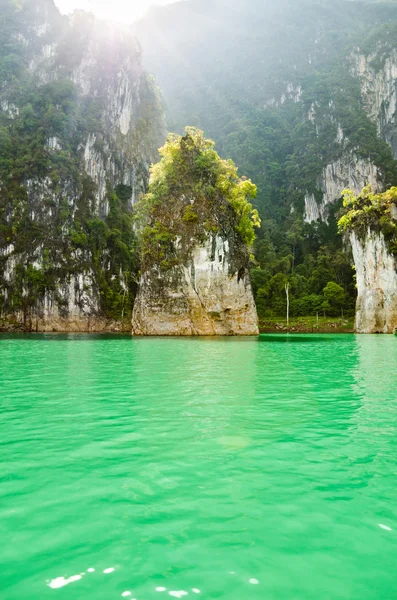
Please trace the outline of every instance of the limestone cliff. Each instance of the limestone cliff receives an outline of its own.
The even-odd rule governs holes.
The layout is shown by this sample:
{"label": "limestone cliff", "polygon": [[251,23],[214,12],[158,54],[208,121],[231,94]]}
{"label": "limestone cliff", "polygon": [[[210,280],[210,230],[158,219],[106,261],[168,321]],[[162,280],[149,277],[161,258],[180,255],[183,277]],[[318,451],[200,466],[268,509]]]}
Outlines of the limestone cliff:
{"label": "limestone cliff", "polygon": [[[347,59],[351,74],[359,83],[363,107],[367,116],[376,126],[378,136],[391,147],[394,157],[397,158],[397,50],[384,43],[380,32],[376,50],[365,54],[357,47]],[[368,183],[375,191],[388,184],[385,172],[370,158],[359,156],[340,126],[335,141],[339,147],[340,157],[327,165],[317,180],[316,184],[319,200],[311,192],[305,195],[305,222],[312,222],[318,220],[327,221],[329,207],[339,199],[344,188],[349,188],[358,194]],[[313,103],[307,116],[318,128],[325,119],[323,111],[317,119],[317,105]],[[334,108],[331,100],[329,108]],[[331,110],[331,120],[335,119]]]}
{"label": "limestone cliff", "polygon": [[[361,53],[358,48],[351,56],[351,68],[353,75],[359,78],[364,105],[367,113],[371,120],[376,124],[379,136],[383,138],[391,147],[395,158],[397,158],[397,87],[396,83],[397,77],[397,50],[393,48],[382,53],[382,40],[380,40],[378,50],[368,55]],[[383,57],[379,60],[379,54]]]}
{"label": "limestone cliff", "polygon": [[150,164],[154,159],[163,135],[162,114],[157,89],[142,67],[140,47],[129,29],[99,22],[90,15],[79,12],[68,18],[60,15],[52,0],[27,0],[21,4],[5,0],[2,29],[0,107],[0,317],[9,318],[35,330],[90,331],[125,328],[130,318],[134,294],[134,272],[137,268],[131,214],[132,206],[147,189]]}
{"label": "limestone cliff", "polygon": [[258,335],[258,320],[251,287],[249,271],[249,246],[254,240],[254,227],[260,224],[259,217],[248,200],[256,195],[256,187],[247,178],[238,178],[236,166],[230,161],[222,160],[215,151],[213,142],[204,138],[200,130],[188,127],[184,137],[171,134],[165,146],[160,149],[161,161],[153,167],[149,191],[142,202],[143,228],[141,233],[142,271],[138,294],[133,309],[132,330],[135,335]]}
{"label": "limestone cliff", "polygon": [[353,231],[350,236],[357,276],[357,283],[358,295],[356,311],[356,321],[355,325],[357,333],[393,333],[397,325],[397,258],[390,253],[382,233],[369,229],[363,239]]}
{"label": "limestone cliff", "polygon": [[317,201],[314,194],[306,194],[305,199],[305,208],[304,221],[310,223],[316,221],[327,221],[330,206],[340,199],[343,190],[346,188],[352,189],[357,195],[367,184],[371,185],[374,190],[378,189],[380,184],[382,175],[379,169],[367,159],[358,157],[354,154],[344,154],[342,157],[327,165],[322,174],[317,180],[317,187],[321,194],[321,200]]}
{"label": "limestone cliff", "polygon": [[351,243],[356,272],[358,296],[356,306],[356,331],[360,333],[392,333],[397,326],[397,187],[393,187],[382,193],[375,194],[368,185],[358,196],[350,190],[346,191],[344,197],[344,213],[339,222],[339,230],[347,233]]}
{"label": "limestone cliff", "polygon": [[153,268],[142,275],[139,292],[134,306],[132,326],[133,334],[138,335],[212,336],[255,335],[259,333],[257,315],[249,277],[248,264],[248,255],[228,239],[217,235],[209,235],[202,244],[194,246],[188,260],[174,267],[168,274],[157,268]]}

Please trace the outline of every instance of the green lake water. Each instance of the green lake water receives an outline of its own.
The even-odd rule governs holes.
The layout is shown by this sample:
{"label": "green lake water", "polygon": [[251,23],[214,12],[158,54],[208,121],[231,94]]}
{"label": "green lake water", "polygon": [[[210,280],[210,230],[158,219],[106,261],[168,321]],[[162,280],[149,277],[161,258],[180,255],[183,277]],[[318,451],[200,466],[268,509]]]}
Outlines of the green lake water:
{"label": "green lake water", "polygon": [[264,336],[252,339],[133,339],[128,337],[48,336],[0,336],[0,600],[93,600],[189,598],[240,600],[396,600],[397,596],[397,339],[392,336]]}

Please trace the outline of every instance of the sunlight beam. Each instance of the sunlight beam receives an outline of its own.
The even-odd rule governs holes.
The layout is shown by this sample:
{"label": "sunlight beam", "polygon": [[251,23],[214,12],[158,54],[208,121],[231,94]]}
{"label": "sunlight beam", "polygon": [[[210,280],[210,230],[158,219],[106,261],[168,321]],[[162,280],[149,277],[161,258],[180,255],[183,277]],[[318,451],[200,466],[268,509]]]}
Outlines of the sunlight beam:
{"label": "sunlight beam", "polygon": [[175,0],[112,0],[112,3],[107,0],[55,0],[55,3],[62,13],[67,14],[79,9],[94,13],[97,18],[116,21],[124,23],[132,23],[143,16],[152,5],[167,5]]}

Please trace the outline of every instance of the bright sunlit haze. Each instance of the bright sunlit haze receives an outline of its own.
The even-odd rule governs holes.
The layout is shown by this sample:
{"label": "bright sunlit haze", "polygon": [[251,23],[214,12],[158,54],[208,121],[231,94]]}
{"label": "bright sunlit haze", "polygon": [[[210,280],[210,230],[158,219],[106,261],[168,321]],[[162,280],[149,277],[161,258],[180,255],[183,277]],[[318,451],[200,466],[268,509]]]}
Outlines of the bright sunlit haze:
{"label": "bright sunlit haze", "polygon": [[131,23],[142,17],[152,5],[163,5],[170,4],[173,0],[141,0],[114,0],[110,3],[109,0],[55,0],[55,3],[62,13],[70,13],[77,9],[80,9],[94,13],[98,18],[103,19],[117,21],[127,23]]}

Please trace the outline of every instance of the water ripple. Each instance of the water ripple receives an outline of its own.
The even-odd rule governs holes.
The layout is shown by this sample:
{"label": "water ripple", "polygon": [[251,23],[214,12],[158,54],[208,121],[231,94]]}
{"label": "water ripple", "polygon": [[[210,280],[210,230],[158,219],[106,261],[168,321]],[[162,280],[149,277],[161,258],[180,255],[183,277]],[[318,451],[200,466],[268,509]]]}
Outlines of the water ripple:
{"label": "water ripple", "polygon": [[395,497],[397,402],[397,341],[391,336],[263,336],[258,339],[137,339],[109,336],[0,336],[0,448],[2,463],[0,474],[0,587],[2,600],[44,600],[58,596],[66,600],[110,600],[122,597],[138,600],[201,594],[202,598],[296,600],[349,600],[360,597],[369,600],[397,597],[397,585],[394,570],[397,553],[397,508]]}

